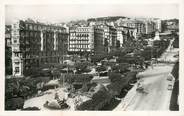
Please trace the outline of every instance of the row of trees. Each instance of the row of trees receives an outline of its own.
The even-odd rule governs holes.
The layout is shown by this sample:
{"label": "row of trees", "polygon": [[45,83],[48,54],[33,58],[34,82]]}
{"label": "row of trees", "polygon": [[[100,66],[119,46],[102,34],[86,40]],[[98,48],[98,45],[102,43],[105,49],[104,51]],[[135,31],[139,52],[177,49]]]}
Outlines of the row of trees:
{"label": "row of trees", "polygon": [[78,106],[77,105],[77,110],[98,110],[104,107],[104,105],[108,104],[112,98],[116,97],[115,96],[120,94],[122,89],[126,87],[127,85],[128,87],[128,82],[131,80],[135,79],[137,72],[128,72],[125,76],[121,76],[121,74],[120,73],[116,73],[112,72],[113,73],[109,73],[109,77],[111,81],[111,84],[108,85],[107,88],[101,85],[100,86],[98,89],[98,91],[93,94],[90,100],[88,100],[84,102]]}
{"label": "row of trees", "polygon": [[106,87],[109,89],[109,90],[111,94],[115,96],[115,95],[119,95],[123,88],[126,88],[124,87],[128,86],[128,82],[132,80],[135,80],[136,78],[137,73],[136,71],[134,72],[128,72],[123,75],[125,76],[123,76],[119,73],[111,73],[109,76],[110,81],[111,79],[111,84]]}
{"label": "row of trees", "polygon": [[[136,75],[137,73],[136,71],[132,72],[130,72],[127,70],[129,66],[129,64],[142,65],[144,62],[144,60],[151,60],[152,57],[158,58],[164,51],[168,46],[169,45],[169,41],[165,41],[161,40],[162,41],[155,41],[153,47],[146,47],[142,44],[137,43],[139,42],[132,43],[128,45],[123,49],[121,49],[117,50],[105,55],[96,55],[94,59],[96,59],[93,61],[100,61],[104,59],[105,58],[112,58],[107,56],[117,56],[118,58],[117,62],[121,64],[117,65],[115,65],[107,63],[106,65],[110,65],[112,69],[112,72],[109,72],[108,75],[111,82],[107,87],[108,89],[107,93],[104,93],[104,91],[98,91],[101,93],[97,94],[96,93],[96,97],[92,97],[92,99],[85,102],[78,106],[78,110],[99,110],[96,108],[101,108],[98,106],[102,106],[107,99],[109,100],[114,96],[116,96],[120,94],[122,90],[123,89],[127,87],[129,82],[136,79]],[[100,71],[104,70],[103,69],[103,65],[102,67],[96,68]],[[133,55],[126,55],[129,53],[133,53]],[[109,99],[109,95],[111,98]],[[121,75],[124,74],[124,76]],[[104,69],[105,71],[105,66]],[[107,94],[108,92],[108,96]]]}
{"label": "row of trees", "polygon": [[[105,54],[98,54],[91,57],[92,62],[99,62],[104,59],[106,58],[109,59],[113,58],[113,56],[116,56],[118,58],[117,61],[119,63],[125,63],[141,65],[143,64],[144,60],[151,60],[152,57],[156,58],[160,57],[160,56],[168,46],[169,45],[169,41],[161,40],[159,41],[154,41],[154,43],[152,47],[146,47],[142,42],[136,41],[132,41],[125,45],[124,44],[124,48],[120,48],[116,50],[109,52],[111,53]],[[133,53],[135,55],[130,56],[126,55],[129,53]]]}
{"label": "row of trees", "polygon": [[15,106],[20,103],[14,104],[14,103],[16,99],[20,99],[24,100],[36,94],[38,90],[37,85],[37,84],[41,82],[45,82],[45,83],[49,81],[51,79],[48,77],[39,77],[35,78],[16,78],[6,79],[5,82],[5,109],[8,110],[15,110],[15,108],[20,108]]}

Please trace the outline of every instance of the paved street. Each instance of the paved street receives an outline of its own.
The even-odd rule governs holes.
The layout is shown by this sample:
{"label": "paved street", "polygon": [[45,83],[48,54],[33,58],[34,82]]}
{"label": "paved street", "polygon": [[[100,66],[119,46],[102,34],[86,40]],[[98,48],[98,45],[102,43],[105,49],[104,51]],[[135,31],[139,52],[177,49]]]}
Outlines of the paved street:
{"label": "paved street", "polygon": [[[172,90],[168,90],[168,84],[173,84],[173,81],[168,81],[167,78],[170,73],[171,72],[174,65],[175,64],[168,64],[158,63],[160,64],[155,64],[153,69],[150,67],[145,71],[139,74],[142,78],[142,84],[148,94],[144,94],[142,93],[136,92],[137,84],[135,84],[133,88],[129,91],[125,97],[121,102],[114,110],[125,110],[123,111],[137,110],[141,111],[148,110],[169,110],[169,104],[171,96]],[[177,49],[173,49],[170,51],[165,51],[167,52],[163,54],[162,57],[166,58],[167,61],[171,60],[174,61],[178,59],[173,57],[175,55],[176,55],[178,50]]]}

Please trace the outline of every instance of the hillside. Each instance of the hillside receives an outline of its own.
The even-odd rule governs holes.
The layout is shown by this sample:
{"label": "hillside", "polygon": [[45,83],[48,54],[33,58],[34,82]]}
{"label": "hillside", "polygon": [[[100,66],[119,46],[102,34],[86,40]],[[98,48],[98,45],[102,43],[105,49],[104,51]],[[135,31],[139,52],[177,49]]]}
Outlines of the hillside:
{"label": "hillside", "polygon": [[107,16],[109,17],[105,17],[91,18],[87,19],[88,22],[93,21],[109,21],[107,22],[112,21],[116,21],[121,18],[123,19],[128,17],[120,16]]}

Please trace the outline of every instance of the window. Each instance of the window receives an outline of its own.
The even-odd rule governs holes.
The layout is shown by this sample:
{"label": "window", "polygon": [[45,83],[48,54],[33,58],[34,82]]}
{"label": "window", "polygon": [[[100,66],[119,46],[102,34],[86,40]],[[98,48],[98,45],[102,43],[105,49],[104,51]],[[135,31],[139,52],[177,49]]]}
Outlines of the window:
{"label": "window", "polygon": [[14,40],[14,43],[17,43],[17,40]]}
{"label": "window", "polygon": [[19,73],[19,67],[15,67],[15,73]]}
{"label": "window", "polygon": [[17,61],[14,63],[17,65],[19,65],[19,62]]}
{"label": "window", "polygon": [[33,37],[33,32],[30,32],[30,36]]}
{"label": "window", "polygon": [[37,30],[37,25],[35,25],[34,28],[34,30]]}
{"label": "window", "polygon": [[14,57],[19,57],[19,54],[17,53],[13,54],[16,56]]}

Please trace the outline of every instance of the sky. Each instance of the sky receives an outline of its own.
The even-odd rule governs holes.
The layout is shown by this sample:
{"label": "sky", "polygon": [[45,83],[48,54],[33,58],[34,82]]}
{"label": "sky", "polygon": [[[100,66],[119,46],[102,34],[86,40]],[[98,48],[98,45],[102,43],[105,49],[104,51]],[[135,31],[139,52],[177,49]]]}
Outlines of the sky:
{"label": "sky", "polygon": [[51,22],[53,23],[68,22],[72,20],[76,20],[92,18],[98,17],[113,16],[117,16],[138,17],[143,17],[147,18],[148,17],[155,18],[168,19],[175,18],[179,18],[179,8],[177,4],[145,4],[147,5],[139,4],[91,4],[93,5],[87,4],[66,4],[64,5],[6,5],[5,8],[5,23],[7,24],[11,24],[13,23],[15,19],[25,19],[29,18],[40,21],[41,22]]}

